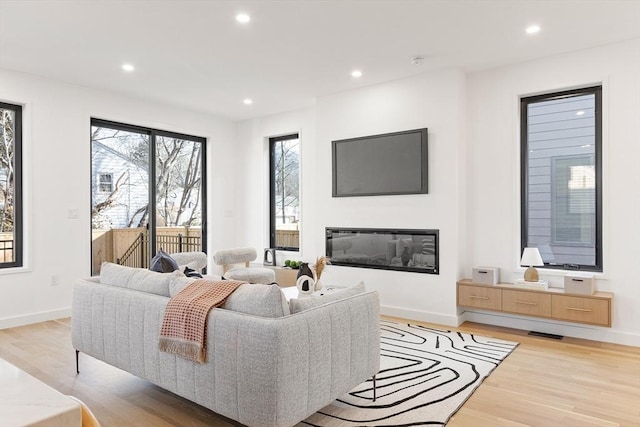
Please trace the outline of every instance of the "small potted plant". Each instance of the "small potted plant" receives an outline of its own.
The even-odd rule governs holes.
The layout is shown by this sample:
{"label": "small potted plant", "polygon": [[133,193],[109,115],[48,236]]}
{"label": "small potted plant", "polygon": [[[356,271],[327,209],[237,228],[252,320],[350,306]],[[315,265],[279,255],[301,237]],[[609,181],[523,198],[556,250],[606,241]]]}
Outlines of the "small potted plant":
{"label": "small potted plant", "polygon": [[284,266],[293,269],[299,269],[302,263],[302,261],[299,261],[291,260],[288,259],[284,261]]}

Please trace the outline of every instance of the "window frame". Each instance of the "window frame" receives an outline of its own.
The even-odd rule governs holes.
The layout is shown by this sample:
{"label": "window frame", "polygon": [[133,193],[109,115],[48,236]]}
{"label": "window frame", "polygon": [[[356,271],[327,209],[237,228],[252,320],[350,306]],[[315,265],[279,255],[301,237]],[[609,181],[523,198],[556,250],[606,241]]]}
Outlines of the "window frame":
{"label": "window frame", "polygon": [[12,249],[13,253],[13,262],[0,262],[0,269],[23,267],[24,263],[24,240],[23,193],[23,124],[22,105],[14,104],[4,102],[0,102],[0,108],[14,111],[14,141],[13,145],[14,153],[14,226],[13,232],[14,236]]}
{"label": "window frame", "polygon": [[[299,232],[299,246],[297,247],[276,246],[276,215],[275,217],[276,206],[275,195],[276,197],[275,180],[275,153],[274,149],[276,142],[285,141],[296,139],[300,142],[299,132],[295,132],[279,136],[268,138],[269,144],[269,205],[270,209],[269,214],[269,222],[270,226],[269,233],[269,247],[278,250],[284,251],[299,252],[300,250],[300,229]],[[298,168],[299,178],[300,180],[300,157],[299,159]],[[300,201],[300,185],[299,187],[298,197]]]}
{"label": "window frame", "polygon": [[594,116],[595,134],[594,138],[595,174],[595,215],[596,219],[595,228],[595,265],[588,265],[573,263],[558,264],[545,262],[543,268],[559,270],[598,272],[603,272],[603,233],[602,192],[603,188],[602,179],[603,174],[602,165],[602,84],[575,89],[553,92],[520,98],[520,171],[521,237],[520,254],[528,244],[528,184],[528,105],[540,102],[586,95],[594,95]]}

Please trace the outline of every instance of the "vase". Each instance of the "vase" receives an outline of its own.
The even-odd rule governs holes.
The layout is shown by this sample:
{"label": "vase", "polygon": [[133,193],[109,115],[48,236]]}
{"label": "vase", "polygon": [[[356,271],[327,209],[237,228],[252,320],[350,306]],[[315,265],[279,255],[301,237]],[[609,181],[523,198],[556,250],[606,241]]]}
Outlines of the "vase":
{"label": "vase", "polygon": [[298,297],[304,297],[309,296],[315,292],[315,282],[311,276],[302,275],[297,278],[296,285],[298,289]]}

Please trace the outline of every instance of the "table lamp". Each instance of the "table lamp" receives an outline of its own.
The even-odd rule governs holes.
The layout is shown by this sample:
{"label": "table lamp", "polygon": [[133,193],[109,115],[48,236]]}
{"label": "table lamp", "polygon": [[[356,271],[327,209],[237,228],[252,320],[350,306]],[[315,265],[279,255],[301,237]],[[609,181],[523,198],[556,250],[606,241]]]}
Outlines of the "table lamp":
{"label": "table lamp", "polygon": [[521,266],[526,266],[528,267],[524,274],[524,280],[528,282],[539,282],[539,275],[537,269],[533,266],[544,266],[544,263],[539,252],[538,248],[532,247],[528,247],[524,249],[521,260],[520,262]]}

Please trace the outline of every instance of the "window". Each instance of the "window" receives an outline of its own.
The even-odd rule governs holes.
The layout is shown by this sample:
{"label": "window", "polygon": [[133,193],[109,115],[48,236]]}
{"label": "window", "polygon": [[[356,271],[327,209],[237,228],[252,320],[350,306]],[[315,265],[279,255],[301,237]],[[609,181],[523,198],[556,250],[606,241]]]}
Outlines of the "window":
{"label": "window", "polygon": [[99,174],[98,192],[103,193],[111,193],[113,190],[113,175],[111,174]]}
{"label": "window", "polygon": [[0,234],[0,268],[19,267],[23,265],[23,242],[22,227],[23,223],[22,208],[22,106],[0,102]]}
{"label": "window", "polygon": [[300,212],[300,168],[299,163],[300,155],[298,134],[269,138],[270,159],[270,247],[284,250],[299,251]]}
{"label": "window", "polygon": [[92,209],[91,213],[92,235],[92,274],[98,275],[102,262],[107,261],[133,267],[148,267],[150,258],[161,248],[169,253],[195,251],[206,251],[206,196],[205,155],[206,142],[204,138],[174,133],[96,119],[91,119]]}
{"label": "window", "polygon": [[602,164],[601,157],[602,145],[601,86],[521,98],[521,186],[522,222],[521,239],[522,247],[538,247],[546,267],[551,268],[593,271],[602,271]]}

